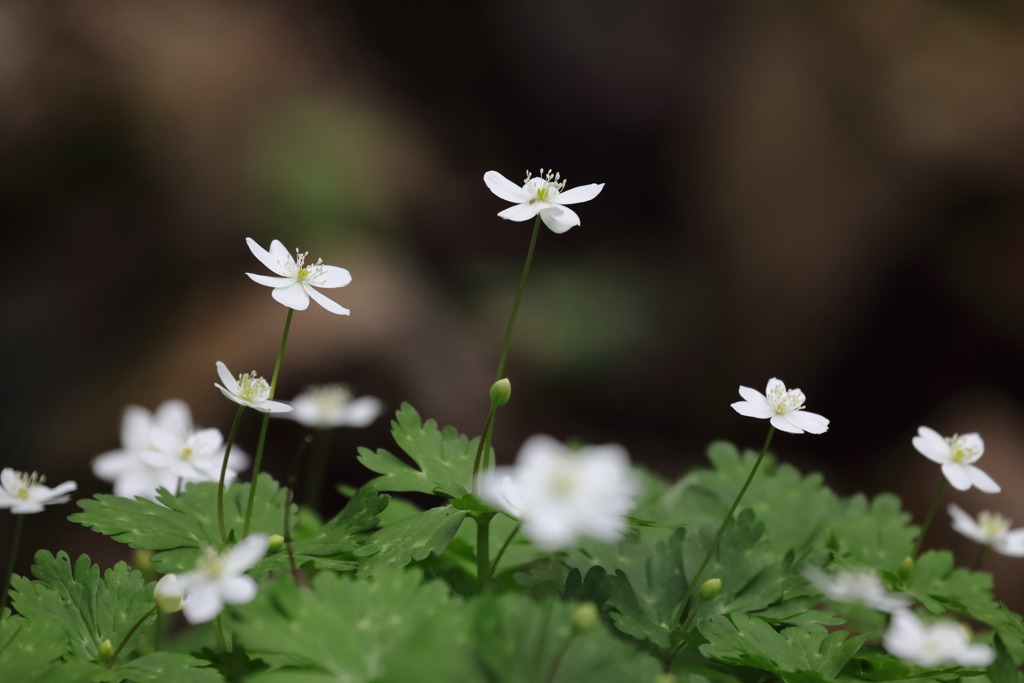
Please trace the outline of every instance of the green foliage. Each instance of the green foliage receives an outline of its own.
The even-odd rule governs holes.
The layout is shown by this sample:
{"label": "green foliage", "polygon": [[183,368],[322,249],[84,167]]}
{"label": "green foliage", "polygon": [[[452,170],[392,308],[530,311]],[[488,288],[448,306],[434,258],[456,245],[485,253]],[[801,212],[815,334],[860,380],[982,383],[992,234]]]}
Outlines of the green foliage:
{"label": "green foliage", "polygon": [[417,467],[409,465],[387,450],[379,449],[375,452],[365,448],[359,448],[359,461],[370,470],[380,475],[369,483],[382,491],[428,493],[450,498],[458,498],[466,494],[471,487],[472,471],[479,439],[470,440],[451,427],[440,430],[435,421],[429,420],[424,423],[414,408],[404,402],[392,422],[392,434],[396,443]]}
{"label": "green foliage", "polygon": [[461,525],[467,513],[450,506],[442,506],[414,514],[381,529],[371,536],[367,542],[355,551],[356,556],[366,558],[358,572],[360,576],[377,573],[383,569],[391,569],[403,567],[413,561],[423,560],[430,555],[443,552]]}
{"label": "green foliage", "polygon": [[77,681],[73,676],[61,675],[61,658],[69,649],[68,640],[59,621],[47,618],[24,618],[13,614],[0,621],[0,671],[7,680],[29,683],[56,681]]}

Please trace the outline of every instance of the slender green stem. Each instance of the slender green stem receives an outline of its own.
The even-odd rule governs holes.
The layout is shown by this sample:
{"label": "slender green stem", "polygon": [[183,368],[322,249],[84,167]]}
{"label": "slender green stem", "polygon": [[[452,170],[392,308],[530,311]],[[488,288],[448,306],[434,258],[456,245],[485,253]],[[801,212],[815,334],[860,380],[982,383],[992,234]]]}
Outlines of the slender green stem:
{"label": "slender green stem", "polygon": [[225,653],[231,653],[233,649],[230,633],[225,625],[226,618],[226,612],[222,612],[215,619],[217,638],[219,646]]}
{"label": "slender green stem", "polygon": [[473,472],[472,487],[474,494],[476,493],[477,481],[477,476],[482,469],[486,469],[489,458],[489,451],[490,435],[492,432],[497,406],[494,402],[492,402],[485,423],[483,430],[478,442],[478,446],[474,461]]}
{"label": "slender green stem", "polygon": [[495,380],[500,380],[503,376],[504,368],[519,307],[531,265],[539,233],[541,222],[539,213],[535,221],[530,243],[523,269],[504,337]]}
{"label": "slender green stem", "polygon": [[303,501],[305,506],[315,511],[319,511],[319,508],[327,466],[330,440],[332,429],[322,427],[316,429],[315,435],[312,440],[312,447],[306,471],[305,494]]}
{"label": "slender green stem", "polygon": [[[269,413],[263,413],[259,438],[254,463],[250,489],[242,535],[243,539],[248,535],[249,531],[255,498],[258,477],[266,439],[266,434],[269,421]],[[273,399],[275,394],[279,375],[282,364],[290,327],[294,310],[289,307],[270,386],[268,399]]]}
{"label": "slender green stem", "polygon": [[226,544],[228,539],[224,513],[224,497],[226,474],[230,454],[243,414],[245,410],[245,406],[240,405],[233,422],[225,448],[220,474],[217,498],[218,514],[218,519],[222,542]]}
{"label": "slender green stem", "polygon": [[490,567],[489,551],[490,535],[490,525],[495,513],[487,512],[474,514],[474,517],[477,525],[476,546],[478,592],[482,592],[484,587],[489,579]]}
{"label": "slender green stem", "polygon": [[701,564],[691,580],[675,614],[674,623],[680,623],[686,607],[695,590],[699,585],[699,581],[710,560],[717,550],[727,527],[732,520],[734,514],[755,476],[761,463],[765,456],[775,431],[775,427],[771,425],[766,439],[754,465],[742,487],[722,522],[710,547]]}
{"label": "slender green stem", "polygon": [[555,655],[544,679],[545,683],[552,683],[554,680],[563,658],[575,638],[577,634],[574,629],[567,637]]}
{"label": "slender green stem", "polygon": [[553,605],[553,599],[549,596],[544,600],[544,604],[541,627],[537,641],[534,662],[535,678],[539,678],[543,664],[543,657],[545,648],[547,641],[547,635],[550,623],[551,613]]}
{"label": "slender green stem", "polygon": [[17,551],[18,551],[24,520],[24,514],[16,514],[15,524],[8,566],[5,574],[2,591],[0,591],[0,620],[2,620],[4,615],[3,611],[7,601],[11,578],[16,564]]}
{"label": "slender green stem", "polygon": [[145,622],[151,616],[158,613],[158,608],[155,606],[139,618],[123,638],[112,655],[105,664],[107,668],[112,668],[118,657],[130,639],[134,634]]}
{"label": "slender green stem", "polygon": [[490,566],[487,577],[488,579],[495,574],[500,561],[516,535],[521,526],[517,523],[502,545]]}
{"label": "slender green stem", "polygon": [[932,500],[922,528],[914,547],[911,557],[916,559],[920,551],[924,539],[929,529],[942,495],[947,484],[947,481],[943,475],[938,489]]}
{"label": "slender green stem", "polygon": [[981,544],[972,566],[972,571],[978,571],[981,569],[984,558],[985,557],[990,546],[987,544]]}

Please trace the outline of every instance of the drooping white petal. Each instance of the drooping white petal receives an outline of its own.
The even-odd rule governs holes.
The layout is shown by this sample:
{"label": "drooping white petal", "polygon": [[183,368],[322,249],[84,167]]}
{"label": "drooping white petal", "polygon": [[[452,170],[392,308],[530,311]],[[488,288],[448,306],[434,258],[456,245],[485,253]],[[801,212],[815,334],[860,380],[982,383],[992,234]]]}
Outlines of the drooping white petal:
{"label": "drooping white petal", "polygon": [[996,544],[996,548],[1001,554],[1014,557],[1024,557],[1024,528],[1008,531]]}
{"label": "drooping white petal", "polygon": [[326,288],[334,288],[346,286],[352,282],[352,277],[350,273],[347,269],[333,266],[323,265],[320,268],[320,273],[315,283],[315,287]]}
{"label": "drooping white petal", "polygon": [[322,307],[328,311],[340,315],[350,315],[350,310],[337,303],[312,287],[304,284],[305,293]]}
{"label": "drooping white petal", "polygon": [[952,526],[954,530],[975,541],[981,543],[986,543],[988,539],[976,520],[954,503],[950,503],[946,509],[952,518]]}
{"label": "drooping white petal", "polygon": [[237,379],[231,373],[223,362],[217,360],[216,365],[218,376],[223,384],[222,390],[233,394],[237,393],[239,389]]}
{"label": "drooping white petal", "polygon": [[222,598],[225,603],[234,605],[243,604],[250,602],[255,598],[258,592],[258,587],[255,581],[247,575],[233,577],[220,583],[220,593]]}
{"label": "drooping white petal", "polygon": [[188,589],[182,606],[184,615],[187,621],[192,624],[206,623],[212,620],[220,614],[223,609],[223,602],[219,592],[214,585],[205,582],[190,585]]}
{"label": "drooping white petal", "polygon": [[779,414],[775,414],[770,417],[770,424],[781,431],[789,433],[798,434],[804,433],[804,430],[800,427],[794,424],[788,419],[789,415]]}
{"label": "drooping white petal", "polygon": [[791,424],[809,433],[816,434],[824,433],[828,430],[829,420],[820,415],[803,410],[797,410],[786,413],[785,416]]}
{"label": "drooping white petal", "polygon": [[558,204],[574,204],[589,201],[596,197],[604,187],[604,183],[598,183],[579,186],[559,193],[557,199]]}
{"label": "drooping white petal", "polygon": [[918,431],[918,435],[912,439],[912,444],[916,450],[926,457],[934,462],[942,464],[949,462],[951,457],[950,446],[943,437],[934,430],[925,426],[921,426]]}
{"label": "drooping white petal", "polygon": [[267,552],[269,540],[266,534],[254,533],[244,539],[229,550],[224,562],[224,570],[235,574],[244,572],[253,567]]}
{"label": "drooping white petal", "polygon": [[295,310],[302,311],[307,309],[309,305],[309,297],[306,290],[300,282],[292,280],[290,285],[277,288],[272,291],[272,297],[277,301],[287,307]]}
{"label": "drooping white petal", "polygon": [[503,210],[497,214],[498,217],[515,222],[521,222],[526,221],[536,216],[538,212],[537,206],[527,203],[523,203],[514,205]]}
{"label": "drooping white petal", "polygon": [[985,493],[993,494],[1001,492],[1001,487],[986,473],[979,468],[973,465],[963,465],[970,479],[970,483]]}
{"label": "drooping white petal", "polygon": [[963,491],[969,489],[972,483],[971,478],[966,466],[958,463],[947,463],[942,465],[941,469],[949,484],[958,490]]}
{"label": "drooping white petal", "polygon": [[559,206],[553,206],[540,212],[541,218],[545,225],[556,234],[561,234],[576,226],[580,225],[580,220],[578,215],[571,209]]}
{"label": "drooping white petal", "polygon": [[285,413],[290,412],[294,409],[286,403],[272,400],[265,400],[258,403],[252,403],[248,404],[257,411],[269,413]]}
{"label": "drooping white petal", "polygon": [[483,179],[486,185],[491,192],[503,200],[515,203],[519,203],[528,202],[531,197],[530,193],[522,187],[512,182],[496,171],[492,171],[485,172]]}
{"label": "drooping white petal", "polygon": [[[266,267],[273,272],[282,275],[287,275],[280,262],[272,256],[272,254],[263,248],[251,238],[246,238],[246,242],[250,250],[257,259]],[[276,239],[274,243],[280,244]]]}
{"label": "drooping white petal", "polygon": [[731,406],[738,414],[759,419],[769,419],[777,413],[770,405],[763,401],[763,399],[761,403],[746,401],[732,403]]}
{"label": "drooping white petal", "polygon": [[349,404],[343,424],[348,426],[360,428],[365,427],[377,419],[383,408],[383,404],[379,399],[370,396],[366,396],[355,399]]}
{"label": "drooping white petal", "polygon": [[245,274],[253,281],[259,284],[275,288],[288,286],[290,284],[295,282],[295,278],[289,277],[262,275],[250,273]]}

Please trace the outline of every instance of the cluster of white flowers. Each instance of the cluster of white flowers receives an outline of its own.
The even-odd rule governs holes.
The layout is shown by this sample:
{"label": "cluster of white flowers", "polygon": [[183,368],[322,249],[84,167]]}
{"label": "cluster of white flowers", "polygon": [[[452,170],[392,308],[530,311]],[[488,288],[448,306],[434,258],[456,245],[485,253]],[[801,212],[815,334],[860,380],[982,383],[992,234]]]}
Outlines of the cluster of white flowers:
{"label": "cluster of white flowers", "polygon": [[888,652],[906,662],[929,668],[944,666],[987,667],[995,660],[995,651],[988,645],[971,642],[970,633],[962,624],[943,619],[927,625],[909,610],[900,610],[893,614],[888,628],[883,637],[883,645]]}
{"label": "cluster of white flowers", "polygon": [[198,560],[195,568],[183,574],[167,574],[155,585],[154,598],[162,611],[169,612],[183,610],[185,618],[192,624],[204,623],[212,620],[220,614],[225,604],[244,604],[250,602],[256,597],[258,590],[256,582],[246,574],[267,553],[269,538],[264,534],[252,534],[236,545],[221,553],[207,548]]}
{"label": "cluster of white flowers", "polygon": [[0,471],[0,509],[8,509],[14,514],[31,514],[41,512],[46,505],[64,503],[70,500],[69,493],[78,489],[75,481],[66,481],[52,488],[45,485],[45,476],[35,473],[26,473],[7,468]]}
{"label": "cluster of white flowers", "polygon": [[[98,455],[92,462],[93,473],[100,479],[112,482],[115,495],[126,497],[142,497],[154,500],[160,487],[174,492],[180,483],[218,480],[225,450],[222,433],[215,428],[197,429],[193,423],[190,408],[182,401],[173,399],[163,402],[153,414],[141,406],[130,406],[125,410],[121,430],[121,448]],[[248,456],[235,446],[230,453],[226,476],[229,481],[248,465]]]}

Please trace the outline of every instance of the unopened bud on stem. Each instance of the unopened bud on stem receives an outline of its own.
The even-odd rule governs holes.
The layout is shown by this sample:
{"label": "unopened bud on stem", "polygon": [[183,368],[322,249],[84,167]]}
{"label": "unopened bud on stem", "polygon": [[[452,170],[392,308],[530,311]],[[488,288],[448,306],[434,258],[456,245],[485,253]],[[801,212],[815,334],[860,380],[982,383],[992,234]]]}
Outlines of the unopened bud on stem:
{"label": "unopened bud on stem", "polygon": [[723,584],[720,578],[713,578],[705,581],[698,590],[698,594],[703,600],[708,601],[714,599],[720,593]]}
{"label": "unopened bud on stem", "polygon": [[491,404],[498,406],[506,404],[510,400],[511,392],[511,385],[510,380],[506,378],[502,378],[494,383],[491,387],[489,392]]}

